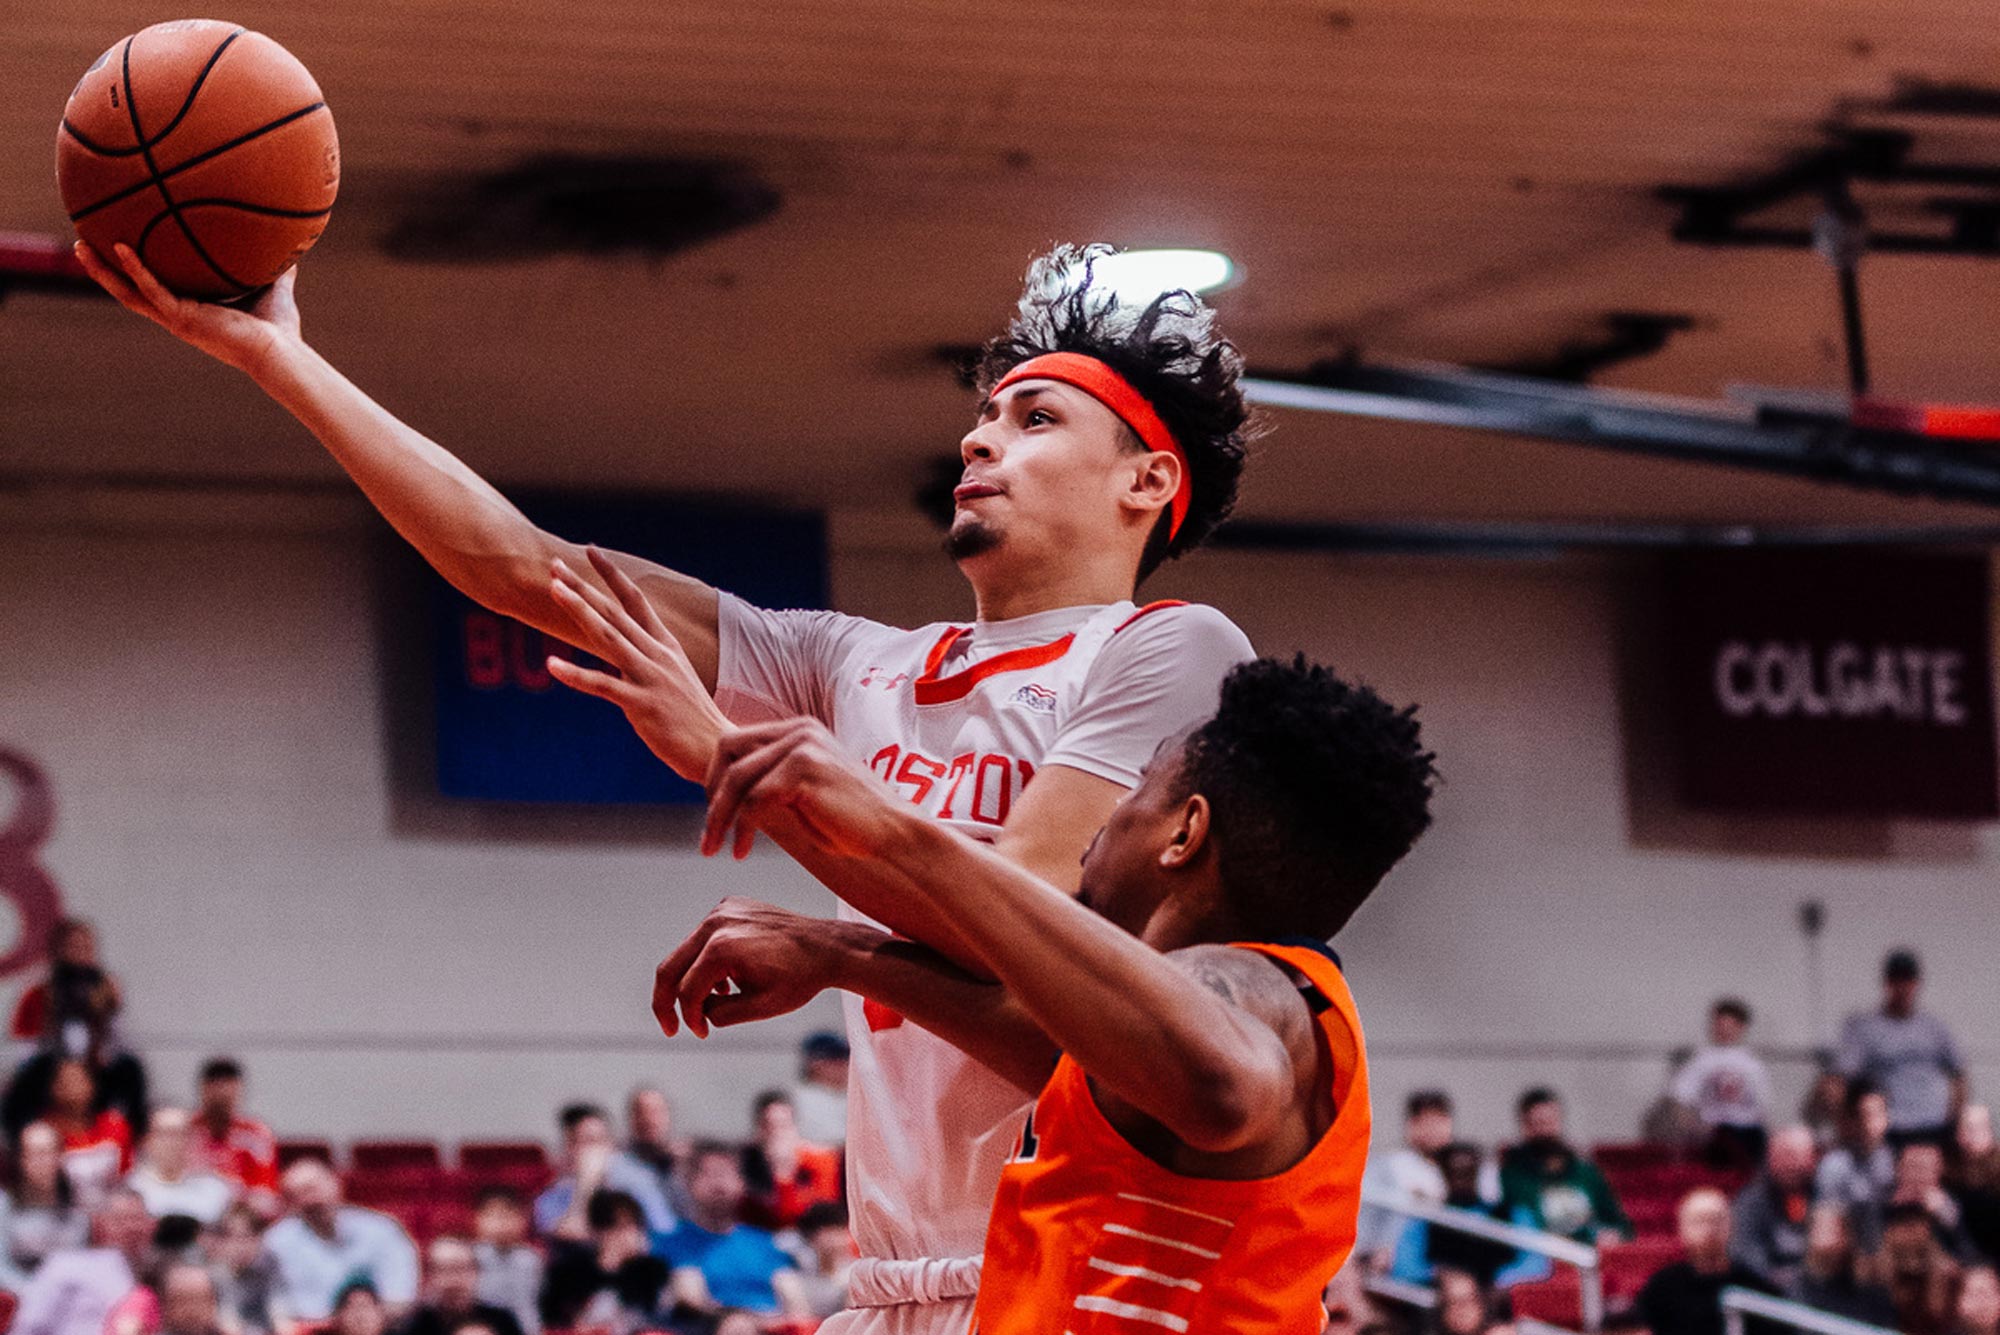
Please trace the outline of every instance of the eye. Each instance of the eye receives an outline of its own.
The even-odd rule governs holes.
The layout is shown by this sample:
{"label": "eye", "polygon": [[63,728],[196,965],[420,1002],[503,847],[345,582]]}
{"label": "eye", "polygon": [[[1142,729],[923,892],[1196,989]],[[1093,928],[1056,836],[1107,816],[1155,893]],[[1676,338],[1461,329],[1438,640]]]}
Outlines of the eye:
{"label": "eye", "polygon": [[1052,424],[1055,420],[1053,416],[1045,410],[1038,408],[1030,410],[1025,419],[1026,425],[1032,427],[1043,424]]}

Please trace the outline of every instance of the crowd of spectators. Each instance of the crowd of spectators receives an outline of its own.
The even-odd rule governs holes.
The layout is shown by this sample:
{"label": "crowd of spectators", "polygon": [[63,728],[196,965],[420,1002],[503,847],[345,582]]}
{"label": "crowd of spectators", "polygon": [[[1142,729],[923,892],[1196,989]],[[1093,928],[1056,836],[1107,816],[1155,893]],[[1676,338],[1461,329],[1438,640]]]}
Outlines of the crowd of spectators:
{"label": "crowd of spectators", "polygon": [[803,1045],[799,1084],[756,1099],[742,1144],[677,1138],[668,1097],[650,1086],[631,1094],[621,1138],[606,1108],[581,1102],[560,1110],[558,1160],[539,1182],[486,1182],[464,1205],[462,1223],[418,1237],[397,1210],[347,1200],[344,1176],[323,1152],[282,1156],[278,1137],[244,1108],[245,1070],[224,1056],[201,1068],[191,1104],[151,1102],[144,1066],[119,1035],[120,987],[102,966],[91,926],[68,920],[52,933],[49,975],[22,994],[11,1029],[30,1048],[0,1096],[0,1121],[9,1140],[0,1210],[0,1281],[17,1335],[541,1335],[560,1330],[606,1335],[748,1335],[805,1332],[846,1303],[846,1276],[855,1255],[844,1203],[845,1043],[836,1034],[816,1034]]}
{"label": "crowd of spectators", "polygon": [[[1401,1145],[1380,1151],[1370,1165],[1370,1192],[1438,1205],[1601,1248],[1613,1327],[1662,1335],[1724,1335],[1720,1293],[1736,1286],[1909,1335],[2000,1335],[2000,1152],[1989,1107],[1971,1102],[1963,1061],[1947,1024],[1919,1006],[1922,970],[1914,953],[1897,949],[1883,961],[1880,1006],[1848,1018],[1797,1123],[1775,1125],[1770,1074],[1746,1041],[1752,1010],[1738,998],[1720,998],[1710,1010],[1707,1042],[1677,1065],[1647,1131],[1662,1164],[1682,1183],[1653,1235],[1635,1223],[1609,1176],[1566,1136],[1563,1105],[1552,1089],[1530,1089],[1517,1102],[1517,1137],[1492,1153],[1456,1137],[1451,1099],[1436,1089],[1415,1093],[1406,1102]],[[1364,1210],[1354,1263],[1329,1293],[1329,1332],[1397,1327],[1395,1311],[1369,1295],[1428,1291],[1433,1301],[1419,1328],[1459,1335],[1499,1333],[1556,1270],[1543,1256],[1493,1238],[1370,1207]],[[1609,1282],[1613,1259],[1640,1267],[1628,1292]]]}

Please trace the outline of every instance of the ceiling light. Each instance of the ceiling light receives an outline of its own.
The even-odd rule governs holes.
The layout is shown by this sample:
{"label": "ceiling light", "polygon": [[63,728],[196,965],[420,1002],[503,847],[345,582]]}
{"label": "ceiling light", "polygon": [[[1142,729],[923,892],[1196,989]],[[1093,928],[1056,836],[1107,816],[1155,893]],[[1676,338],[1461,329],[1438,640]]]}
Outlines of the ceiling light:
{"label": "ceiling light", "polygon": [[1093,277],[1108,283],[1124,300],[1146,302],[1164,292],[1181,289],[1197,293],[1215,290],[1231,284],[1241,275],[1229,257],[1217,251],[1197,249],[1130,249],[1098,259],[1093,266]]}

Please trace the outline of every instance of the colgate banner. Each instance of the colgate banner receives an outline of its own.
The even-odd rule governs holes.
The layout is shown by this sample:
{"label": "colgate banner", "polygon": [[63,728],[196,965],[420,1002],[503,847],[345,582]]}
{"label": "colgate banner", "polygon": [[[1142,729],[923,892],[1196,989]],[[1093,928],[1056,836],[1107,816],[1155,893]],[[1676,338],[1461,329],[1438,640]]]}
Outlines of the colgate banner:
{"label": "colgate banner", "polygon": [[1670,656],[1683,796],[1692,806],[1708,809],[1976,819],[2000,816],[1991,656],[1989,563],[1983,555],[1907,555],[1861,550],[1693,552],[1673,559],[1668,579]]}

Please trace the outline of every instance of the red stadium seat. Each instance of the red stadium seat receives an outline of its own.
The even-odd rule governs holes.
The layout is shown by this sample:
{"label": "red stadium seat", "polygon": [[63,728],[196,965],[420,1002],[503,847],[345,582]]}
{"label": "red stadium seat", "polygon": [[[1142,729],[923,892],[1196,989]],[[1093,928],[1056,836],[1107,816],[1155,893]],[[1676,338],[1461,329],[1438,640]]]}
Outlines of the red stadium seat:
{"label": "red stadium seat", "polygon": [[1594,1162],[1608,1176],[1635,1169],[1645,1169],[1670,1165],[1679,1162],[1682,1156],[1675,1147],[1651,1142],[1608,1142],[1595,1145],[1590,1152]]}
{"label": "red stadium seat", "polygon": [[1677,1237],[1643,1238],[1633,1242],[1616,1244],[1599,1249],[1607,1304],[1615,1310],[1628,1305],[1651,1276],[1663,1267],[1683,1259],[1684,1250]]}
{"label": "red stadium seat", "polygon": [[1506,1291],[1515,1316],[1531,1318],[1572,1331],[1582,1329],[1582,1303],[1580,1279],[1576,1271],[1569,1266],[1558,1266],[1549,1279],[1518,1283]]}
{"label": "red stadium seat", "polygon": [[444,1164],[437,1143],[426,1141],[383,1140],[354,1141],[350,1149],[352,1166],[356,1171],[379,1172],[412,1170],[440,1170]]}
{"label": "red stadium seat", "polygon": [[461,1170],[470,1175],[484,1176],[494,1173],[519,1172],[527,1170],[543,1171],[549,1168],[550,1163],[546,1149],[539,1141],[468,1141],[461,1145],[459,1158]]}

